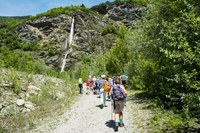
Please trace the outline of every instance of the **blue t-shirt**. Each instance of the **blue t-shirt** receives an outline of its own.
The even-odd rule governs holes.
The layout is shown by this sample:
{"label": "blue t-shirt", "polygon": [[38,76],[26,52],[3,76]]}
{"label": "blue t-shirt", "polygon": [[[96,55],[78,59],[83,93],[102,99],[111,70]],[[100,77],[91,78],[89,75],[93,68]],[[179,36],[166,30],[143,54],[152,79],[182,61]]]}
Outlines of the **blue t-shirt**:
{"label": "blue t-shirt", "polygon": [[100,81],[99,85],[100,89],[104,88],[104,83],[105,79],[100,79]]}

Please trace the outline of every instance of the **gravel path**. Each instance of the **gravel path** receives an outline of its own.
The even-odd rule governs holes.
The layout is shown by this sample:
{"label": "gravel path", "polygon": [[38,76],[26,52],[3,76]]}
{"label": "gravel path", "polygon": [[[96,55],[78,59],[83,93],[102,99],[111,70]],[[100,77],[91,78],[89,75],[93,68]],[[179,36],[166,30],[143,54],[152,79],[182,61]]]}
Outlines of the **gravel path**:
{"label": "gravel path", "polygon": [[[56,128],[53,132],[56,133],[94,133],[92,132],[99,133],[110,133],[114,132],[114,123],[111,119],[111,103],[112,102],[108,101],[107,102],[108,107],[104,107],[102,110],[98,105],[100,104],[100,99],[96,97],[98,96],[96,95],[91,94],[89,95],[84,95],[80,97],[80,100],[73,105],[71,111],[64,116],[68,118],[68,121],[65,123],[63,123]],[[132,119],[128,119],[124,121],[126,122],[125,123],[126,129],[125,127],[121,127],[119,128],[119,132],[126,133],[130,133],[135,130],[134,129],[133,125],[129,124],[131,123],[130,120]],[[125,114],[125,118],[132,117]],[[127,110],[125,112],[129,110],[127,108]]]}
{"label": "gravel path", "polygon": [[[99,106],[101,102],[97,95],[89,94],[91,95],[88,95],[84,94],[79,96],[69,110],[68,109],[65,113],[58,117],[52,118],[46,120],[46,124],[42,124],[30,133],[86,133],[113,133],[114,131],[114,122],[111,117],[111,102],[109,101],[106,102],[108,106],[101,109]],[[151,116],[152,112],[145,107],[148,106],[141,101],[141,100],[136,98],[135,95],[130,96],[130,94],[127,99],[127,106],[124,111],[124,119],[125,127],[119,127],[119,133],[148,133],[153,131],[149,130],[148,129],[149,119]]]}

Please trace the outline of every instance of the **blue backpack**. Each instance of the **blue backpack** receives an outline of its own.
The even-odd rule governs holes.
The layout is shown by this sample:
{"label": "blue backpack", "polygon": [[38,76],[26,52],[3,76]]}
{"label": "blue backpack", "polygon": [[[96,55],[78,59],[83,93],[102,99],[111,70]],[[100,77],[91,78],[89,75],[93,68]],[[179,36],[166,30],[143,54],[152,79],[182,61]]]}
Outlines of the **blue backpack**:
{"label": "blue backpack", "polygon": [[100,84],[100,80],[98,79],[96,79],[95,83],[95,87],[98,88],[99,88],[100,85],[98,84]]}
{"label": "blue backpack", "polygon": [[120,100],[124,100],[125,98],[122,88],[121,89],[120,84],[115,84],[117,85],[113,85],[112,96],[113,100],[116,101]]}

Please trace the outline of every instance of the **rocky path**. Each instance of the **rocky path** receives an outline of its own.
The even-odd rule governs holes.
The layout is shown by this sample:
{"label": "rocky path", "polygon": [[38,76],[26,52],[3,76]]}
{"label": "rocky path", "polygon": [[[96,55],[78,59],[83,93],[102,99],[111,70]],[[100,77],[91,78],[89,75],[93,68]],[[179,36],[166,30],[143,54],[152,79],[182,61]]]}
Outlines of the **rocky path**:
{"label": "rocky path", "polygon": [[[84,95],[80,97],[80,100],[73,105],[71,111],[64,116],[67,117],[68,119],[67,123],[63,123],[56,128],[53,132],[56,133],[94,133],[92,132],[99,133],[110,133],[114,132],[113,127],[114,127],[114,123],[111,118],[111,103],[112,102],[108,101],[107,102],[108,107],[100,108],[99,103],[100,105],[100,99],[95,95],[89,94],[91,95]],[[132,116],[125,114],[125,118],[130,118],[126,120],[125,119],[125,123],[126,127],[123,127],[119,128],[119,132],[130,133],[134,131],[134,127],[131,123],[131,120]],[[128,108],[124,111],[126,112],[129,111]]]}
{"label": "rocky path", "polygon": [[[92,94],[88,95],[84,95],[80,96],[80,99],[74,104],[69,112],[62,116],[68,119],[68,121],[63,123],[63,122],[59,124],[58,125],[53,132],[54,133],[110,133],[114,132],[114,121],[112,120],[111,113],[111,103],[112,102],[108,101],[107,102],[108,107],[104,107],[102,110],[100,107],[100,99],[96,97],[98,96]],[[124,111],[124,119],[125,127],[120,127],[118,132],[123,133],[141,133],[148,132],[150,131],[146,128],[147,126],[148,121],[151,116],[151,111],[146,109],[145,108],[146,105],[142,103],[133,95],[133,96],[129,96],[127,99],[127,106]]]}
{"label": "rocky path", "polygon": [[[40,125],[40,127],[33,131],[36,132],[41,133],[45,132],[52,133],[110,133],[114,132],[114,122],[111,117],[111,102],[107,100],[107,106],[109,107],[100,108],[100,100],[97,95],[89,94],[91,95],[88,95],[84,94],[79,96],[76,102],[72,105],[70,110],[67,111],[56,119],[52,118],[54,122],[54,124],[48,125]],[[119,133],[146,133],[150,131],[145,127],[147,127],[147,123],[151,115],[151,112],[145,108],[146,105],[142,103],[133,95],[127,98],[127,106],[124,111],[124,119],[125,127],[119,127]]]}

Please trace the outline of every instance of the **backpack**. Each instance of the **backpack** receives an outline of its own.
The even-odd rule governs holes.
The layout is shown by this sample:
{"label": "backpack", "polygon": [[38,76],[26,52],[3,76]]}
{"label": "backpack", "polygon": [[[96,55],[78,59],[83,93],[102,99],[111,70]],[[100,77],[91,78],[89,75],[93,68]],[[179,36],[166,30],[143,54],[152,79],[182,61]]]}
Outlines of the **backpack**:
{"label": "backpack", "polygon": [[100,81],[98,80],[100,79],[96,79],[95,82],[95,87],[98,88],[99,88]]}
{"label": "backpack", "polygon": [[116,84],[118,85],[114,85],[113,88],[112,97],[114,101],[122,100],[126,99],[125,98],[122,88],[121,89],[120,84]]}
{"label": "backpack", "polygon": [[104,91],[109,92],[110,91],[110,87],[108,81],[104,81]]}

